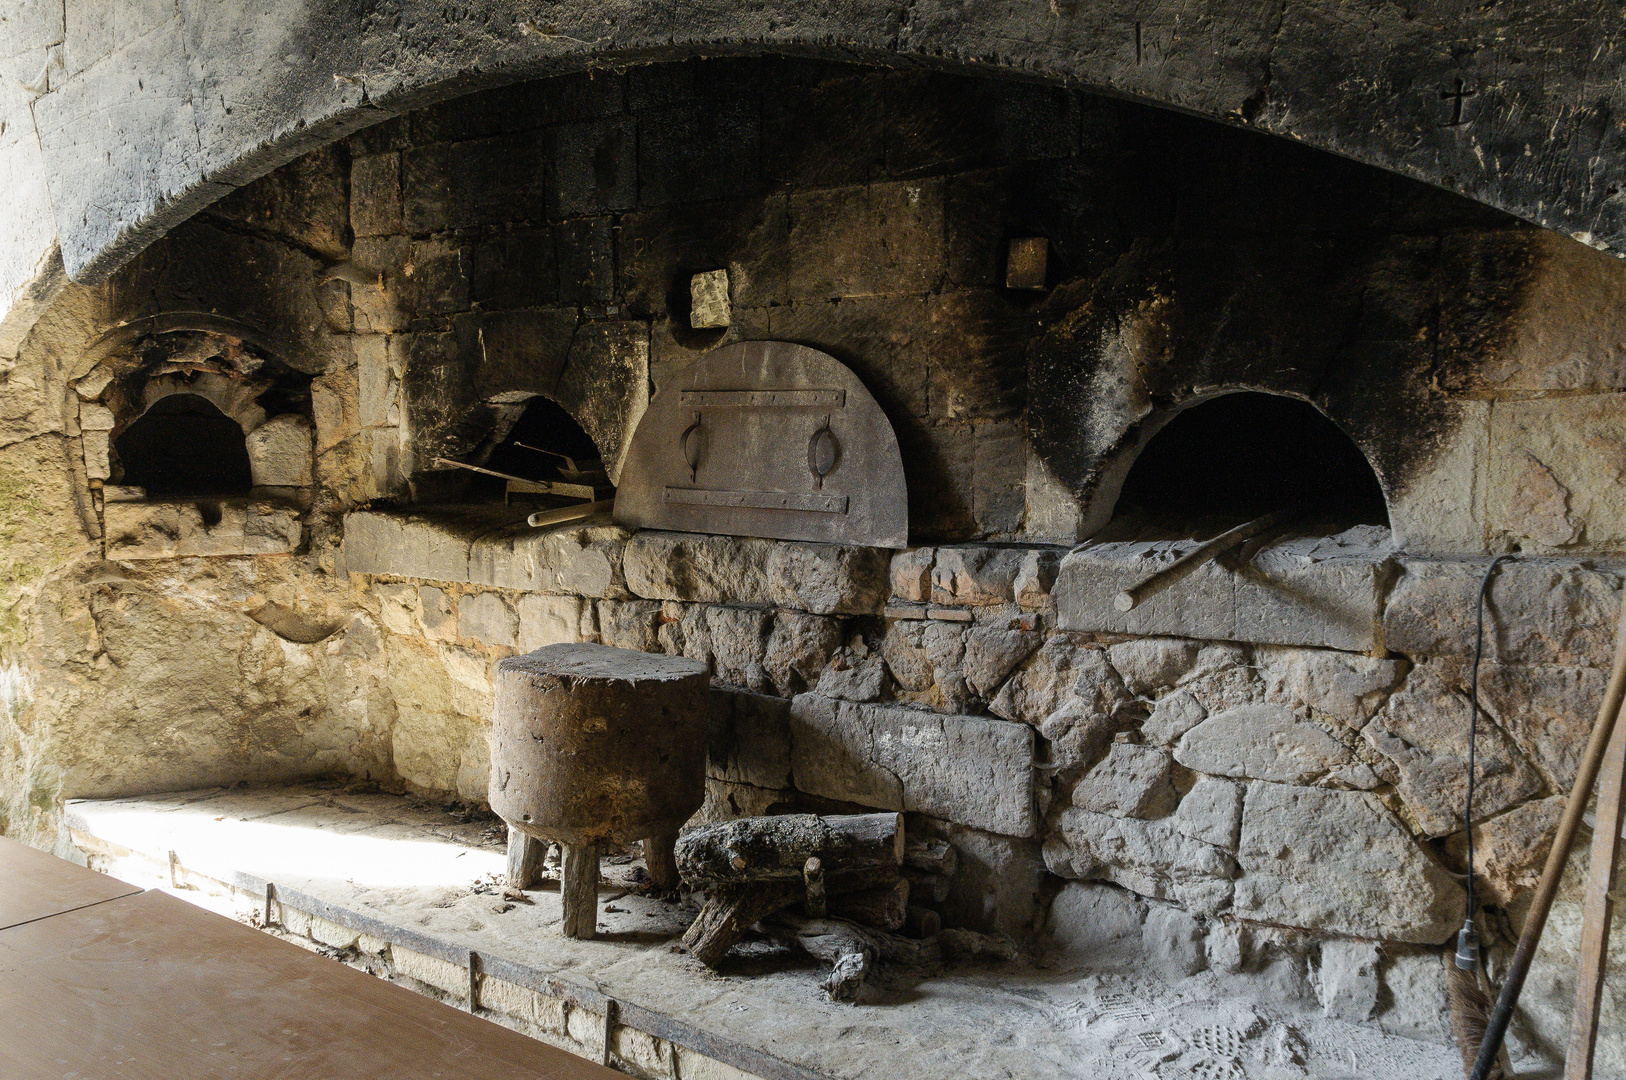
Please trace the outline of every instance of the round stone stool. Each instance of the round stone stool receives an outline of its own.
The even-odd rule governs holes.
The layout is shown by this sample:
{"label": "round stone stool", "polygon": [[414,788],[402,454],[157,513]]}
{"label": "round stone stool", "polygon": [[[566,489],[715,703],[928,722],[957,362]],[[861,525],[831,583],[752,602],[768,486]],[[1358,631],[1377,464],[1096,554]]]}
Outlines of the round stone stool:
{"label": "round stone stool", "polygon": [[496,666],[489,797],[492,809],[511,826],[510,873],[528,860],[515,854],[515,835],[561,843],[564,852],[562,886],[565,936],[593,938],[596,926],[599,852],[602,845],[643,840],[646,863],[656,887],[669,890],[678,884],[673,848],[679,828],[703,804],[709,679],[706,666],[696,661],[584,643],[550,645],[527,655],[503,659]]}

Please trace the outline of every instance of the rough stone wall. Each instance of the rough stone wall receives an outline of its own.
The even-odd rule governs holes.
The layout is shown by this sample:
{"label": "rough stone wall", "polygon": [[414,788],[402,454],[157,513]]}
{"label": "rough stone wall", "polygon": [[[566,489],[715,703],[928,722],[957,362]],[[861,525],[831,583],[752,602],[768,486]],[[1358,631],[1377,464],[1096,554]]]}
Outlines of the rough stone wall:
{"label": "rough stone wall", "polygon": [[[1394,553],[1381,536],[1282,544],[1259,559],[1266,583],[1219,566],[1126,621],[1110,609],[1111,592],[1169,546],[946,543],[902,554],[589,528],[534,534],[494,508],[445,529],[430,515],[351,512],[374,500],[411,495],[407,480],[426,453],[472,448],[487,398],[539,391],[559,398],[608,449],[661,378],[706,347],[743,337],[788,337],[834,352],[875,388],[903,437],[922,541],[1065,536],[1035,523],[1073,503],[1033,463],[1018,420],[1031,391],[1024,348],[1043,331],[1085,372],[1159,372],[1143,350],[1115,369],[1080,343],[1071,302],[1137,266],[1138,237],[1164,246],[1258,227],[1247,315],[1328,236],[1421,253],[1394,272],[1324,256],[1355,344],[1423,338],[1403,356],[1408,385],[1458,418],[1440,430],[1433,512],[1468,554],[1515,542],[1548,554],[1611,551],[1619,427],[1614,268],[1560,242],[1410,186],[1365,191],[1352,165],[1310,164],[1287,189],[1253,182],[1304,158],[1271,143],[1228,150],[1186,121],[1044,89],[797,65],[770,93],[759,64],[614,73],[495,93],[379,126],[250,186],[155,246],[106,286],[68,289],[30,336],[0,388],[0,492],[20,513],[0,522],[0,753],[7,832],[52,843],[59,798],[345,772],[480,798],[491,663],[510,652],[575,638],[701,657],[732,690],[720,691],[709,813],[754,813],[793,796],[821,806],[895,806],[957,842],[970,866],[949,906],[956,921],[1027,931],[1055,894],[1061,939],[1079,940],[1073,913],[1111,905],[1178,964],[1289,965],[1312,994],[1346,966],[1356,987],[1425,982],[1452,915],[1462,754],[1462,660],[1477,564]],[[114,327],[182,307],[252,320],[310,373],[316,456],[309,503],[279,553],[250,556],[125,545],[89,481],[79,393]],[[1498,773],[1482,804],[1487,876],[1503,898],[1529,876],[1598,692],[1621,571],[1558,557],[1506,567],[1494,593],[1499,629],[1486,684]],[[1184,357],[1158,391],[1167,405],[1217,383],[1316,392],[1292,370],[1294,336],[1239,368],[1240,346],[1194,317],[1174,325],[1184,343],[1217,341],[1226,355]],[[1048,234],[1064,285],[1046,308],[1000,289],[1005,238]],[[724,332],[687,329],[673,288],[720,267],[731,271],[734,325]],[[1389,967],[1344,950],[1389,941]],[[201,519],[176,530],[200,544],[215,532]],[[1312,844],[1283,823],[1320,822]]]}

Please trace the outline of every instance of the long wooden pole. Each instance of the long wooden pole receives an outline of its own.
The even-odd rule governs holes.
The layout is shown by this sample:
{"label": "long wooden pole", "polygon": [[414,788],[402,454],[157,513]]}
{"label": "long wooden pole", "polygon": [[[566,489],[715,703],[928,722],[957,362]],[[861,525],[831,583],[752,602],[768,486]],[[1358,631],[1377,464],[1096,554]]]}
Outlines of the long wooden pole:
{"label": "long wooden pole", "polygon": [[1118,593],[1114,600],[1116,611],[1128,612],[1150,597],[1188,576],[1204,564],[1247,541],[1289,522],[1302,512],[1297,510],[1280,510],[1233,528],[1203,543]]}
{"label": "long wooden pole", "polygon": [[1495,1064],[1513,1012],[1532,963],[1591,792],[1597,779],[1626,694],[1626,603],[1622,603],[1612,671],[1592,734],[1580,761],[1577,775],[1520,937],[1470,1075],[1470,1080],[1487,1080]]}
{"label": "long wooden pole", "polygon": [[1590,865],[1585,890],[1578,976],[1564,1080],[1591,1080],[1608,948],[1608,937],[1613,911],[1612,895],[1626,809],[1621,793],[1626,783],[1626,724],[1617,723],[1603,767],[1599,787]]}

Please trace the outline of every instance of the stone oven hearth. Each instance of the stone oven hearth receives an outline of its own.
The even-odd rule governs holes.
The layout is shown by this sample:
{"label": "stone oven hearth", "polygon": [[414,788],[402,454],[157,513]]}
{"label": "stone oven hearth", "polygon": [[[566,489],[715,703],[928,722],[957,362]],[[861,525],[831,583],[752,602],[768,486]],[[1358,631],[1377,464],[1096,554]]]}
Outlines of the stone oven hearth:
{"label": "stone oven hearth", "polygon": [[[291,37],[275,54],[357,102],[268,133],[137,211],[111,196],[53,248],[60,282],[35,296],[25,334],[0,326],[0,832],[160,888],[629,1073],[663,1080],[1003,1076],[1151,1080],[1446,1080],[1461,1067],[1444,1018],[1446,966],[1474,884],[1490,980],[1502,979],[1605,690],[1626,571],[1626,269],[1611,255],[1617,210],[1522,200],[1479,158],[1433,158],[1438,123],[1398,159],[1372,149],[1390,128],[1367,116],[1346,139],[1286,130],[1272,83],[1220,110],[1185,92],[982,61],[954,48],[897,56],[938,14],[911,7],[880,54],[824,37],[794,47],[657,45],[514,65],[496,38],[458,39],[454,80],[413,84],[411,17],[388,78]],[[1585,844],[1578,845],[1509,1039],[1518,1076],[1559,1075],[1580,947]],[[213,84],[176,94],[192,110],[164,155],[188,160],[260,115],[215,117]],[[1626,1073],[1618,924],[1597,1052],[1598,1076]],[[65,125],[54,87],[98,71],[53,44],[33,116]],[[1456,77],[1452,130],[1520,110]],[[527,49],[595,41],[539,17],[513,31]],[[1163,28],[1132,22],[1136,63],[1178,54]],[[1478,721],[1469,720],[1478,591],[1488,584]],[[1053,31],[1079,14],[1052,2]]]}

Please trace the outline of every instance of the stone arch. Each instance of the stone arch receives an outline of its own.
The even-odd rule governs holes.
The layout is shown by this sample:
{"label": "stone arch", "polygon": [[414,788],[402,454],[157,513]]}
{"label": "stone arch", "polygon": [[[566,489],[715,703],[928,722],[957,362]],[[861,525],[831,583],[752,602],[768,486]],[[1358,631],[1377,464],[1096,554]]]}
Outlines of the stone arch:
{"label": "stone arch", "polygon": [[[1370,455],[1349,431],[1315,402],[1303,395],[1277,390],[1238,386],[1204,392],[1152,413],[1126,431],[1118,449],[1104,460],[1086,512],[1089,520],[1103,525],[1113,516],[1138,465],[1146,468],[1148,449],[1161,444],[1172,434],[1171,425],[1177,428],[1206,411],[1225,428],[1241,421],[1263,419],[1247,416],[1252,403],[1297,403],[1297,407],[1263,410],[1274,415],[1262,418],[1295,426],[1293,431],[1270,430],[1233,436],[1233,445],[1210,448],[1227,460],[1213,462],[1221,485],[1231,479],[1234,490],[1216,493],[1221,500],[1237,496],[1237,488],[1283,462],[1236,461],[1237,451],[1253,441],[1264,455],[1278,449],[1281,438],[1292,433],[1315,445],[1305,451],[1324,450],[1337,457],[1325,462],[1339,473],[1325,477],[1326,483],[1344,488],[1360,488],[1368,479],[1381,505],[1385,525],[1389,514],[1387,495]],[[1249,505],[1239,500],[1235,510],[1253,516],[1283,507],[1272,504]],[[1285,486],[1294,490],[1305,486],[1296,482],[1308,472],[1289,478]],[[1194,445],[1176,451],[1202,453],[1203,447]],[[1203,468],[1205,461],[1192,461],[1193,468]],[[1289,461],[1285,467],[1313,464]],[[1230,416],[1210,412],[1225,408]],[[1350,476],[1359,468],[1365,473]]]}
{"label": "stone arch", "polygon": [[[1622,49],[1579,0],[1557,0],[1540,20],[1511,20],[1497,9],[1422,17],[1398,6],[1347,19],[1336,0],[1292,0],[1278,7],[1224,0],[1194,20],[1178,7],[1132,20],[1091,3],[909,8],[863,0],[834,5],[728,0],[699,9],[638,0],[610,14],[592,5],[550,9],[544,23],[529,8],[478,0],[452,12],[411,3],[398,12],[334,3],[311,5],[300,20],[267,20],[245,12],[186,12],[158,26],[132,25],[128,41],[79,41],[71,19],[64,51],[87,58],[85,68],[51,84],[31,107],[40,150],[26,164],[39,174],[38,199],[20,200],[12,213],[54,223],[18,222],[14,243],[35,244],[55,231],[67,277],[98,282],[157,237],[228,191],[322,144],[384,119],[471,91],[547,75],[704,55],[779,53],[1001,73],[1112,94],[1282,136],[1456,191],[1599,246],[1617,248],[1626,240],[1626,206],[1607,175],[1626,138],[1607,118],[1620,112]],[[36,277],[60,274],[39,251],[18,251],[4,262],[21,269],[6,299],[20,302]],[[1511,60],[1585,53],[1591,63],[1562,69]],[[171,134],[182,106],[197,146],[180,153]],[[121,107],[113,114],[99,105],[116,95]]]}

